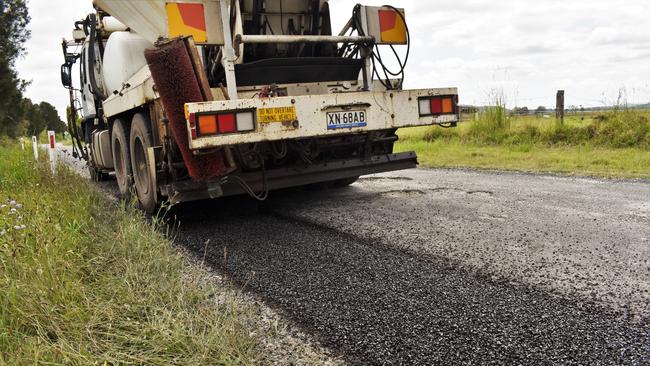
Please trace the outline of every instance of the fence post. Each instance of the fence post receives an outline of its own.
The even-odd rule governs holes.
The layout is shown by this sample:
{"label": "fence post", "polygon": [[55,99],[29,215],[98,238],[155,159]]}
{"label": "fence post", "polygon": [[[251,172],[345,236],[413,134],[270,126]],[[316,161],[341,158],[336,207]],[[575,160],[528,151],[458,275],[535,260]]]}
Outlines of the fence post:
{"label": "fence post", "polygon": [[562,125],[564,121],[565,109],[564,90],[559,90],[557,91],[556,100],[556,117],[560,122]]}

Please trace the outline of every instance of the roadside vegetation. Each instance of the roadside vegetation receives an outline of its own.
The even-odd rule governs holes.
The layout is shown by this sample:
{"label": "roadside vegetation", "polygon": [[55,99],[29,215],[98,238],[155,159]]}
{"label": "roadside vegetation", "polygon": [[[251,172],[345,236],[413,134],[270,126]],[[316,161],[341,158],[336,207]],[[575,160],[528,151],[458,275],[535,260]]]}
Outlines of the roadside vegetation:
{"label": "roadside vegetation", "polygon": [[461,123],[458,128],[446,129],[437,126],[399,130],[400,141],[397,145],[397,151],[417,150],[421,165],[428,167],[460,167],[558,173],[607,177],[638,178],[650,178],[650,111],[616,108],[612,111],[569,115],[562,124],[554,118],[545,118],[541,116],[509,116],[504,106],[489,107],[477,117]]}
{"label": "roadside vegetation", "polygon": [[165,237],[143,219],[137,210],[112,203],[86,181],[61,164],[53,175],[46,160],[33,163],[30,148],[22,152],[15,142],[0,141],[0,272],[0,365],[40,364],[224,364],[251,364],[260,350],[246,322],[251,310],[193,273]]}

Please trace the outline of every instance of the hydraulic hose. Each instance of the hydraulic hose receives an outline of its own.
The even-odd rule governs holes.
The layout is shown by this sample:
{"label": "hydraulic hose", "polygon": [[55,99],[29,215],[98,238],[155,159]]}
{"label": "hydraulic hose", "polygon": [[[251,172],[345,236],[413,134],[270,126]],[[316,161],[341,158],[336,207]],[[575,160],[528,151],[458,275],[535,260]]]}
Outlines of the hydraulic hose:
{"label": "hydraulic hose", "polygon": [[90,25],[90,29],[88,53],[88,57],[90,61],[88,70],[91,89],[91,91],[95,97],[101,101],[104,101],[107,97],[99,88],[97,83],[95,69],[96,55],[95,48],[97,40],[97,19],[95,14],[90,14],[89,17]]}
{"label": "hydraulic hose", "polygon": [[[409,27],[403,14],[395,7],[388,5],[382,6],[389,8],[396,12],[404,24],[407,37],[407,45],[406,54],[403,61],[393,45],[389,45],[399,67],[399,71],[396,72],[389,69],[385,63],[379,50],[379,45],[375,45],[371,55],[373,67],[372,76],[377,78],[380,83],[388,90],[401,89],[405,75],[405,69],[409,59],[411,42]],[[365,36],[361,19],[361,5],[357,4],[354,8],[351,23],[352,32],[355,31],[361,36]],[[359,46],[351,47],[346,44],[339,50],[339,55],[348,58],[356,58],[359,52]],[[393,85],[390,79],[391,75],[400,79],[398,85]],[[383,72],[383,77],[379,72]]]}

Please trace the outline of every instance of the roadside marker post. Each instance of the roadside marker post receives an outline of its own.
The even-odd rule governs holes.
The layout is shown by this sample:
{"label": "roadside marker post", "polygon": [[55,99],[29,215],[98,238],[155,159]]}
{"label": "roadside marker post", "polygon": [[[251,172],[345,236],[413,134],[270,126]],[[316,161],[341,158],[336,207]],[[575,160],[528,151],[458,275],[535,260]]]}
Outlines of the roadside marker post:
{"label": "roadside marker post", "polygon": [[36,136],[32,136],[32,138],[34,157],[35,161],[38,161],[38,143],[37,138]]}
{"label": "roadside marker post", "polygon": [[54,173],[55,172],[56,164],[56,160],[55,147],[56,143],[55,138],[55,131],[48,131],[49,150],[48,148],[52,172]]}
{"label": "roadside marker post", "polygon": [[565,110],[565,91],[563,90],[558,90],[556,96],[556,119],[559,120],[560,124],[564,124]]}

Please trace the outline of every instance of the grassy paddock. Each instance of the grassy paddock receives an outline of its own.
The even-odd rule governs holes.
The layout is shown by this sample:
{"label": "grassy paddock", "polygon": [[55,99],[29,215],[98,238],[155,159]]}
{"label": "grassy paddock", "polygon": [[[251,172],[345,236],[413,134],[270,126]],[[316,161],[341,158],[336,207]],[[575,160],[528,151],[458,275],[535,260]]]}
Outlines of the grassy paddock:
{"label": "grassy paddock", "polygon": [[250,310],[234,299],[226,298],[215,288],[196,278],[165,238],[141,218],[137,211],[127,207],[115,207],[85,181],[65,167],[60,165],[56,175],[52,175],[46,162],[33,163],[30,158],[31,150],[23,152],[15,145],[0,141],[0,300],[0,364],[10,365],[59,363],[68,364],[249,364],[259,350],[241,318]]}
{"label": "grassy paddock", "polygon": [[650,111],[617,110],[604,113],[568,117],[562,125],[551,119],[532,116],[511,118],[496,106],[482,115],[475,121],[464,122],[456,129],[445,129],[438,127],[427,127],[399,130],[400,140],[396,147],[397,151],[418,151],[421,165],[429,167],[462,167],[511,170],[629,178],[650,178]]}

